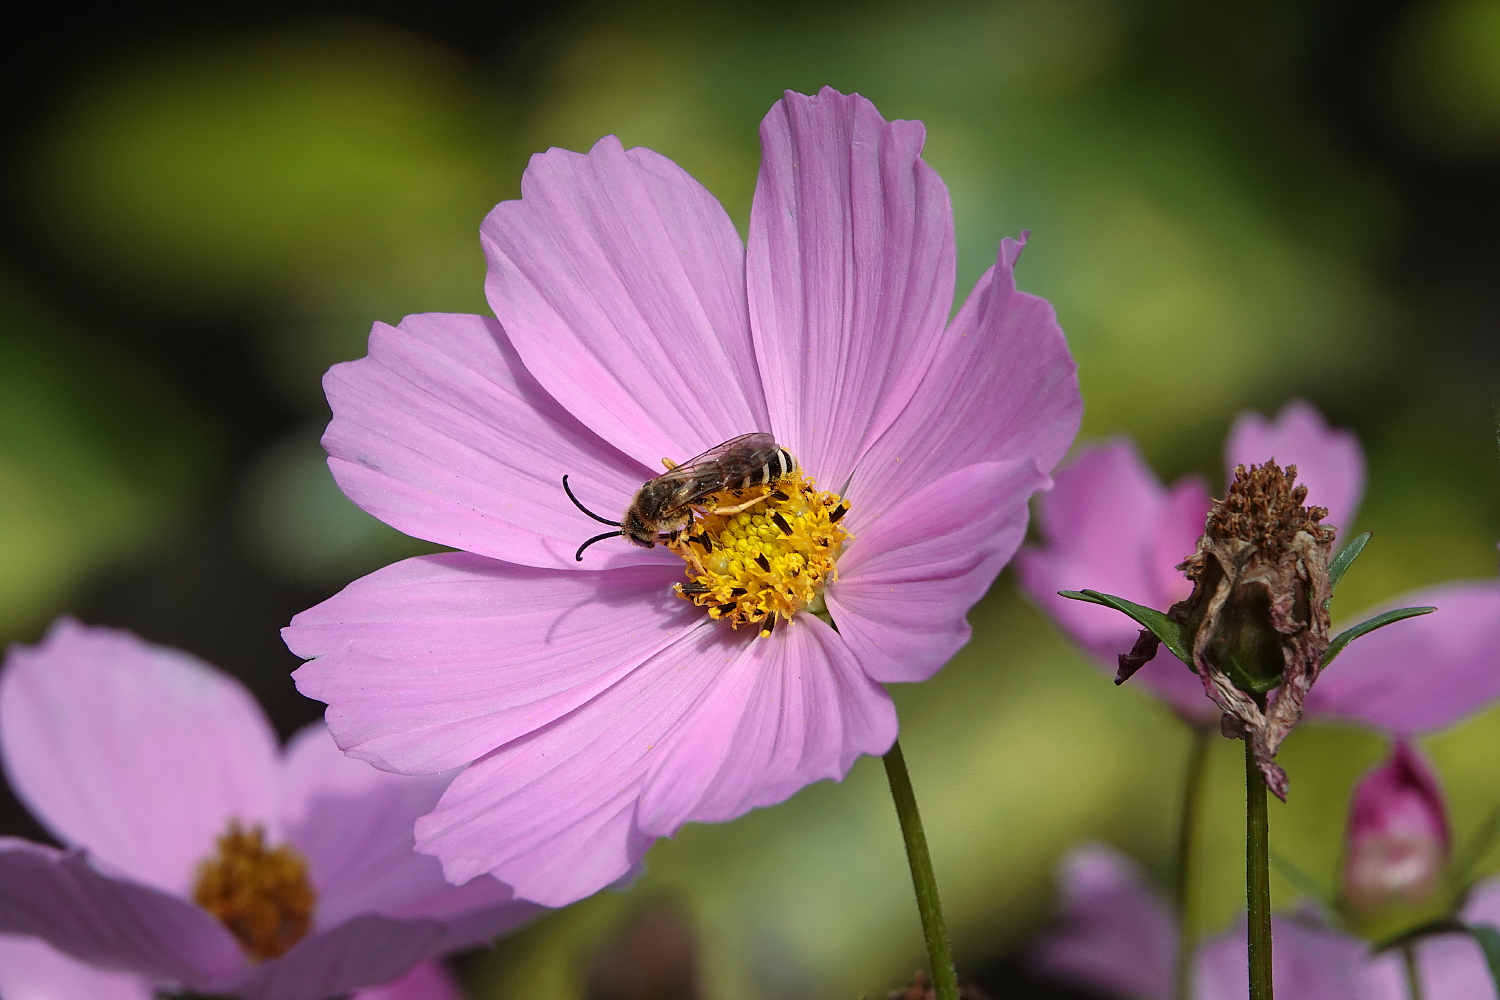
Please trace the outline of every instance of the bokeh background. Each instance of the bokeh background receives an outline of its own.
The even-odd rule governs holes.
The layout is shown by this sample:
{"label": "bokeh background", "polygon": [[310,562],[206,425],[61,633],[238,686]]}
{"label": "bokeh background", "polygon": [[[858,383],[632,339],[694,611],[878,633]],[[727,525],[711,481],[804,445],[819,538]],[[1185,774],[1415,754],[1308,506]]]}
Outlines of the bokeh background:
{"label": "bokeh background", "polygon": [[[0,259],[0,638],[30,643],[63,611],[193,651],[249,683],[287,734],[320,712],[295,692],[277,627],[361,573],[424,548],[360,513],[332,485],[316,441],[327,416],[318,379],[330,363],[360,356],[370,323],[424,310],[485,311],[477,223],[495,201],[516,197],[527,156],[552,145],[584,150],[606,132],[665,153],[701,179],[744,226],[758,160],[756,123],[783,88],[859,90],[888,115],[927,122],[927,157],[951,186],[957,219],[961,294],[991,259],[1001,236],[1032,230],[1018,280],[1055,303],[1081,367],[1087,439],[1128,432],[1165,478],[1196,471],[1221,482],[1220,444],[1235,413],[1304,396],[1363,439],[1371,469],[1359,529],[1377,536],[1339,593],[1345,615],[1421,584],[1495,574],[1500,510],[1495,408],[1500,376],[1500,0],[1200,4],[1170,0],[551,2],[374,0],[80,5],[63,0],[12,18],[4,63]],[[976,639],[935,681],[895,693],[963,971],[999,997],[1079,996],[1033,981],[1017,949],[1051,917],[1055,860],[1083,839],[1110,840],[1166,880],[1185,732],[1159,707],[1088,666],[1021,597],[1008,571],[972,616]],[[921,963],[920,934],[880,763],[864,759],[848,777],[722,827],[693,826],[651,852],[648,873],[629,891],[606,891],[460,963],[475,998],[879,998]],[[1384,752],[1376,737],[1307,725],[1284,748],[1293,800],[1272,815],[1277,849],[1326,886],[1336,880],[1342,815],[1352,782]],[[1241,900],[1239,749],[1215,747],[1202,902],[1204,931],[1227,926]],[[1500,801],[1500,713],[1490,712],[1428,742],[1451,794],[1461,839]],[[7,798],[4,832],[46,836]]]}

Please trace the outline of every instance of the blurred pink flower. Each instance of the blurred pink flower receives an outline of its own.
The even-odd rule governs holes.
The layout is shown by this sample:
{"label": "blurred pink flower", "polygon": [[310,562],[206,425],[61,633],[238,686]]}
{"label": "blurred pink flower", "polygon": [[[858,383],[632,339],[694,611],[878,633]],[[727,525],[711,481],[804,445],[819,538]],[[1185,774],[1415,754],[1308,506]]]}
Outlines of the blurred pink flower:
{"label": "blurred pink flower", "polygon": [[[540,912],[538,906],[513,900],[509,887],[488,877],[457,889],[446,882],[436,862],[412,851],[411,823],[439,798],[447,778],[404,778],[385,774],[341,755],[321,725],[300,732],[282,753],[259,707],[236,681],[184,653],[146,644],[131,635],[61,619],[37,648],[12,647],[0,683],[0,747],[11,786],[67,850],[6,837],[0,843],[0,978],[3,995],[47,995],[84,982],[71,995],[141,997],[157,986],[257,1000],[321,1000],[401,977],[433,957],[486,941]],[[307,934],[278,956],[257,962],[247,955],[250,944],[193,901],[196,875],[232,822],[261,826],[270,844],[286,844],[301,860],[316,901]],[[360,992],[361,1000],[446,996],[440,970],[414,973],[397,992]]]}
{"label": "blurred pink flower", "polygon": [[[1189,594],[1190,584],[1175,566],[1193,552],[1211,502],[1201,479],[1187,477],[1165,490],[1131,444],[1124,440],[1085,448],[1056,475],[1056,487],[1039,501],[1038,514],[1044,544],[1023,549],[1017,558],[1021,587],[1068,635],[1113,674],[1119,654],[1129,651],[1139,630],[1129,618],[1111,609],[1059,597],[1057,590],[1093,589],[1164,611]],[[1406,738],[1443,728],[1500,696],[1500,675],[1493,651],[1500,647],[1500,580],[1453,582],[1404,595],[1388,607],[1436,605],[1438,612],[1369,633],[1347,647],[1311,689],[1303,706],[1307,715],[1345,719]],[[1250,412],[1238,417],[1226,443],[1226,469],[1268,461],[1297,465],[1298,481],[1308,485],[1308,503],[1330,508],[1326,522],[1341,529],[1336,545],[1347,543],[1364,485],[1363,456],[1357,439],[1350,432],[1332,429],[1309,403],[1292,401],[1271,421]],[[1164,648],[1127,683],[1143,685],[1196,725],[1215,726],[1221,712],[1206,695],[1201,678]]]}
{"label": "blurred pink flower", "polygon": [[[1055,980],[1128,1000],[1170,1000],[1176,923],[1169,906],[1131,860],[1111,849],[1094,845],[1077,849],[1062,862],[1059,877],[1062,906],[1057,926],[1036,941],[1032,954],[1037,971]],[[1404,972],[1397,954],[1371,955],[1367,943],[1324,925],[1313,915],[1279,916],[1273,921],[1275,990],[1279,1000],[1407,1000]],[[1466,935],[1448,934],[1423,939],[1417,951],[1426,996],[1448,1000],[1494,1000],[1494,987],[1479,947]],[[1243,1000],[1247,995],[1244,924],[1200,944],[1194,970],[1194,1000]],[[1470,923],[1500,923],[1500,879],[1478,885],[1462,913]]]}
{"label": "blurred pink flower", "polygon": [[[747,245],[713,197],[667,158],[605,137],[587,155],[554,149],[531,159],[519,200],[498,205],[482,225],[493,319],[456,315],[409,316],[398,328],[376,325],[366,359],[335,367],[324,381],[335,416],[324,439],[334,476],[352,500],[402,531],[465,551],[404,561],[368,576],[293,621],[285,639],[308,662],[295,674],[301,692],[329,703],[328,725],[344,751],[394,772],[421,773],[468,765],[417,831],[418,849],[436,855],[454,882],[493,872],[525,898],[560,906],[626,875],[652,842],[688,821],[722,821],[786,798],[809,782],[844,776],[858,755],[885,753],[898,730],[885,683],[929,678],[970,636],[965,616],[1016,549],[1027,521],[1026,503],[1070,444],[1081,416],[1074,366],[1048,303],[1017,291],[1011,273],[1022,244],[1009,240],[951,323],[955,252],[949,194],[921,156],[922,124],[884,120],[867,100],[826,89],[814,97],[789,93],[769,111]],[[815,603],[764,637],[731,629],[672,592],[685,564],[669,551],[606,542],[577,564],[573,550],[593,526],[563,496],[561,476],[596,510],[618,512],[660,467],[752,430],[772,432],[822,488],[842,495],[849,534],[821,613]]]}
{"label": "blurred pink flower", "polygon": [[[154,1000],[159,995],[148,979],[138,974],[100,968],[75,960],[37,938],[0,935],[0,996],[17,1000]],[[428,961],[415,966],[401,978],[387,984],[357,989],[350,996],[350,1000],[464,1000],[465,996],[452,975],[440,962]]]}
{"label": "blurred pink flower", "polygon": [[1443,797],[1436,777],[1411,742],[1398,739],[1390,759],[1366,775],[1356,787],[1349,811],[1342,885],[1343,903],[1353,912],[1373,915],[1392,905],[1418,906],[1430,898],[1439,886],[1451,854],[1452,843]]}

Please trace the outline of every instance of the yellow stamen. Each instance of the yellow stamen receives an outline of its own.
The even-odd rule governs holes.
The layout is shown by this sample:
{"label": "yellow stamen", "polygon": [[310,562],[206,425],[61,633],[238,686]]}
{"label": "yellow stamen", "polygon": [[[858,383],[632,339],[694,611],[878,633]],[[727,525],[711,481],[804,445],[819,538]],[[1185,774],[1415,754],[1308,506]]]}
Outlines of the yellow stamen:
{"label": "yellow stamen", "polygon": [[691,529],[667,546],[685,560],[690,583],[676,585],[677,594],[706,608],[711,618],[728,620],[735,628],[748,624],[758,624],[762,635],[769,635],[779,617],[785,619],[820,600],[824,588],[836,579],[836,561],[849,535],[838,522],[848,508],[839,495],[816,490],[814,483],[799,471],[784,477],[769,486],[721,493],[708,498]]}
{"label": "yellow stamen", "polygon": [[258,824],[245,831],[237,820],[231,820],[225,833],[217,838],[217,852],[199,863],[193,894],[194,900],[230,930],[251,960],[260,961],[278,957],[298,942],[310,929],[316,894],[309,881],[306,860],[287,843],[270,850],[265,845],[263,828]]}

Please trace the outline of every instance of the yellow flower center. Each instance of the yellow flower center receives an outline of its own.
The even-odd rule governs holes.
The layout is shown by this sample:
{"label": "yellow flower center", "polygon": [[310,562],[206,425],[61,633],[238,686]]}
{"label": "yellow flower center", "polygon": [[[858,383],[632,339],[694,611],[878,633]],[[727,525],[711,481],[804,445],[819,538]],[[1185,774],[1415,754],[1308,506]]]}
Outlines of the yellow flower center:
{"label": "yellow flower center", "polygon": [[823,589],[836,578],[836,560],[849,535],[838,523],[848,509],[840,495],[816,490],[815,484],[799,470],[767,486],[721,492],[706,499],[692,530],[667,546],[686,562],[689,582],[674,587],[679,595],[706,609],[711,618],[729,620],[734,628],[747,624],[759,625],[761,635],[769,635],[777,622],[815,604],[820,607]]}
{"label": "yellow flower center", "polygon": [[199,863],[193,894],[194,901],[218,919],[236,938],[250,959],[259,961],[278,957],[303,938],[310,928],[316,895],[309,881],[306,860],[287,843],[269,850],[264,841],[264,829],[258,824],[245,831],[236,820],[231,820],[225,833],[217,838],[217,852]]}

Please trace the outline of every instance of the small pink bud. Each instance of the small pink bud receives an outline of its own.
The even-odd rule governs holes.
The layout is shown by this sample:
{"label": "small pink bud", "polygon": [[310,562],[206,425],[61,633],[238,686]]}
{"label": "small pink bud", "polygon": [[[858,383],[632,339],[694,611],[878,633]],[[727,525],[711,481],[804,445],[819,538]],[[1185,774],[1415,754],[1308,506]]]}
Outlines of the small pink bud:
{"label": "small pink bud", "polygon": [[1357,914],[1373,915],[1396,903],[1416,907],[1430,899],[1440,883],[1451,853],[1451,839],[1442,794],[1433,771],[1410,744],[1403,740],[1396,743],[1391,759],[1365,776],[1355,791],[1350,810],[1343,877],[1343,892],[1346,905]]}

